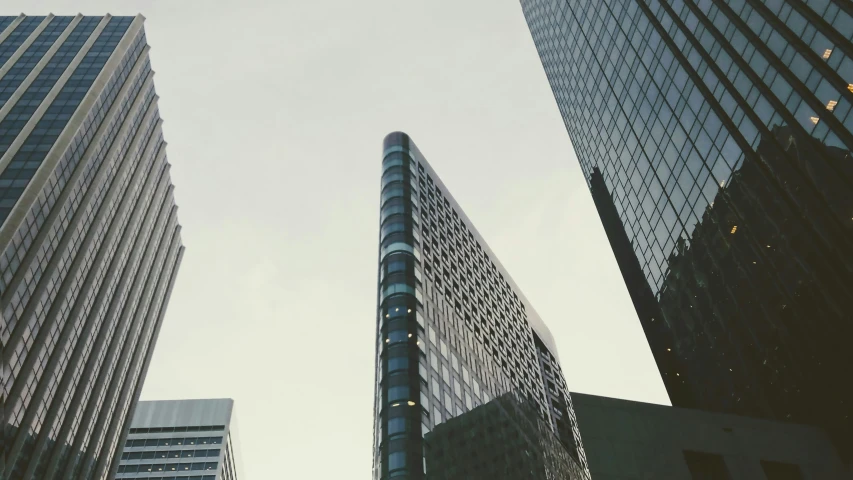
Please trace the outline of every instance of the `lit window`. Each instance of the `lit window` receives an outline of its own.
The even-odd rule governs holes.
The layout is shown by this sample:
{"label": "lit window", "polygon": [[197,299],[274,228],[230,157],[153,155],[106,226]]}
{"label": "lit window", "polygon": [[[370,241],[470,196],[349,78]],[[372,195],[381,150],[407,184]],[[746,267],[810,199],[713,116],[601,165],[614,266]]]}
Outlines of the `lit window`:
{"label": "lit window", "polygon": [[849,86],[847,87],[849,91],[853,92],[853,83],[847,85]]}
{"label": "lit window", "polygon": [[827,105],[827,110],[832,111],[833,111],[838,102],[834,100],[830,100]]}
{"label": "lit window", "polygon": [[736,232],[738,227],[736,225],[734,226],[733,226],[731,230],[731,234],[737,233]]}
{"label": "lit window", "polygon": [[812,116],[810,119],[813,124],[817,124],[820,118]]}
{"label": "lit window", "polygon": [[832,53],[832,49],[826,49],[822,56],[823,59],[828,59]]}

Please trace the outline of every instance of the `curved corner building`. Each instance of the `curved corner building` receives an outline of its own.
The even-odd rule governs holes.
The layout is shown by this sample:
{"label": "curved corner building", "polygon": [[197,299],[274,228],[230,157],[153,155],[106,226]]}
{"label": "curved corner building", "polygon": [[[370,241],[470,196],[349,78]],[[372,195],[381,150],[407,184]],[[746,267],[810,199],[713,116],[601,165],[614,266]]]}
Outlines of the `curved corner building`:
{"label": "curved corner building", "polygon": [[847,0],[519,0],[560,111],[671,400],[675,406],[819,425],[832,431],[849,463],[853,466],[853,390],[848,383],[853,360],[853,194],[853,2]]}
{"label": "curved corner building", "polygon": [[423,436],[437,425],[505,393],[515,392],[536,402],[540,415],[553,429],[577,463],[588,473],[587,466],[569,394],[559,365],[556,348],[550,332],[409,137],[397,131],[385,137],[382,164],[376,367],[373,479],[425,479]]}
{"label": "curved corner building", "polygon": [[0,335],[2,363],[0,478],[11,480],[76,480],[107,479],[115,469],[113,455],[126,433],[156,340],[183,251],[172,187],[142,16],[34,16],[0,17]]}

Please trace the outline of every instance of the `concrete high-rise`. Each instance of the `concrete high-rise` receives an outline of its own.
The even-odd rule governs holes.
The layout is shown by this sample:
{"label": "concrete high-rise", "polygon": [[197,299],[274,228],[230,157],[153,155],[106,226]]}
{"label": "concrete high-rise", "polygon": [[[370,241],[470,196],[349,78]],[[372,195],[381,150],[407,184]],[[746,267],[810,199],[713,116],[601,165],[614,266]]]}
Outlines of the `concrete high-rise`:
{"label": "concrete high-rise", "polygon": [[585,477],[588,473],[581,439],[551,333],[407,134],[396,132],[385,137],[381,179],[379,269],[376,343],[376,368],[373,478],[378,479],[424,479],[424,436],[437,425],[511,391],[522,398],[561,441]]}
{"label": "concrete high-rise", "polygon": [[239,436],[237,432],[233,399],[201,399],[196,400],[142,401],[138,403],[130,427],[129,434],[123,448],[119,447],[115,461],[118,465],[116,479],[131,478],[135,480],[238,480],[241,467]]}
{"label": "concrete high-rise", "polygon": [[125,436],[133,406],[137,401],[183,252],[176,212],[142,17],[23,15],[16,17],[0,17],[0,291],[0,339],[2,343],[2,409],[3,436],[2,477],[8,479],[107,479],[114,451]]}
{"label": "concrete high-rise", "polygon": [[844,380],[853,368],[853,352],[848,341],[853,335],[853,135],[853,8],[849,1],[833,0],[521,0],[521,5],[562,116],[673,405],[819,425],[831,430],[850,461],[853,391]]}

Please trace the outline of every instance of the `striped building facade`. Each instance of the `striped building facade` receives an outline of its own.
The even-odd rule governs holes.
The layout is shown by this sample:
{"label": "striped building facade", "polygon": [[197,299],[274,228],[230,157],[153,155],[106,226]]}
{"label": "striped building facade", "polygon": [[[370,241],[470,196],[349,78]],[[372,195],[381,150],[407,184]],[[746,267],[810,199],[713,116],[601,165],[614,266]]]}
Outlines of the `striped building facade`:
{"label": "striped building facade", "polygon": [[103,479],[115,468],[113,454],[126,435],[183,252],[169,172],[142,17],[23,15],[16,17],[0,17],[0,301],[0,340],[2,344],[2,404],[3,438],[0,468],[4,479]]}

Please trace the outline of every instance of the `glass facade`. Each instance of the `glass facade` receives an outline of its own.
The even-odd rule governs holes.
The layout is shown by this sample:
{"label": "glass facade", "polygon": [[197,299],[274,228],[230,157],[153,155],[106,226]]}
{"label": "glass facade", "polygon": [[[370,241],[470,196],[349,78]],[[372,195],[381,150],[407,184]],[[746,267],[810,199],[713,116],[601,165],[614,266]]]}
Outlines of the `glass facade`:
{"label": "glass facade", "polygon": [[431,480],[460,480],[479,479],[502,480],[576,480],[585,478],[585,474],[550,427],[538,414],[535,403],[513,393],[506,393],[483,405],[439,425],[424,437],[427,478]]}
{"label": "glass facade", "polygon": [[853,333],[853,115],[853,7],[849,1],[830,0],[521,0],[522,8],[561,113],[673,404],[682,406],[816,424],[830,429],[850,460],[852,390],[842,381],[853,367],[853,351],[846,343]]}
{"label": "glass facade", "polygon": [[373,478],[378,479],[417,479],[424,478],[424,436],[436,426],[511,390],[530,399],[543,422],[559,437],[583,472],[586,462],[571,403],[550,332],[408,136],[402,133],[391,133],[384,141],[380,211],[380,229]]}
{"label": "glass facade", "polygon": [[128,414],[136,401],[183,252],[150,65],[142,17],[24,16],[0,18],[0,302],[3,373],[3,477],[11,479],[108,479],[113,450],[122,442]]}

